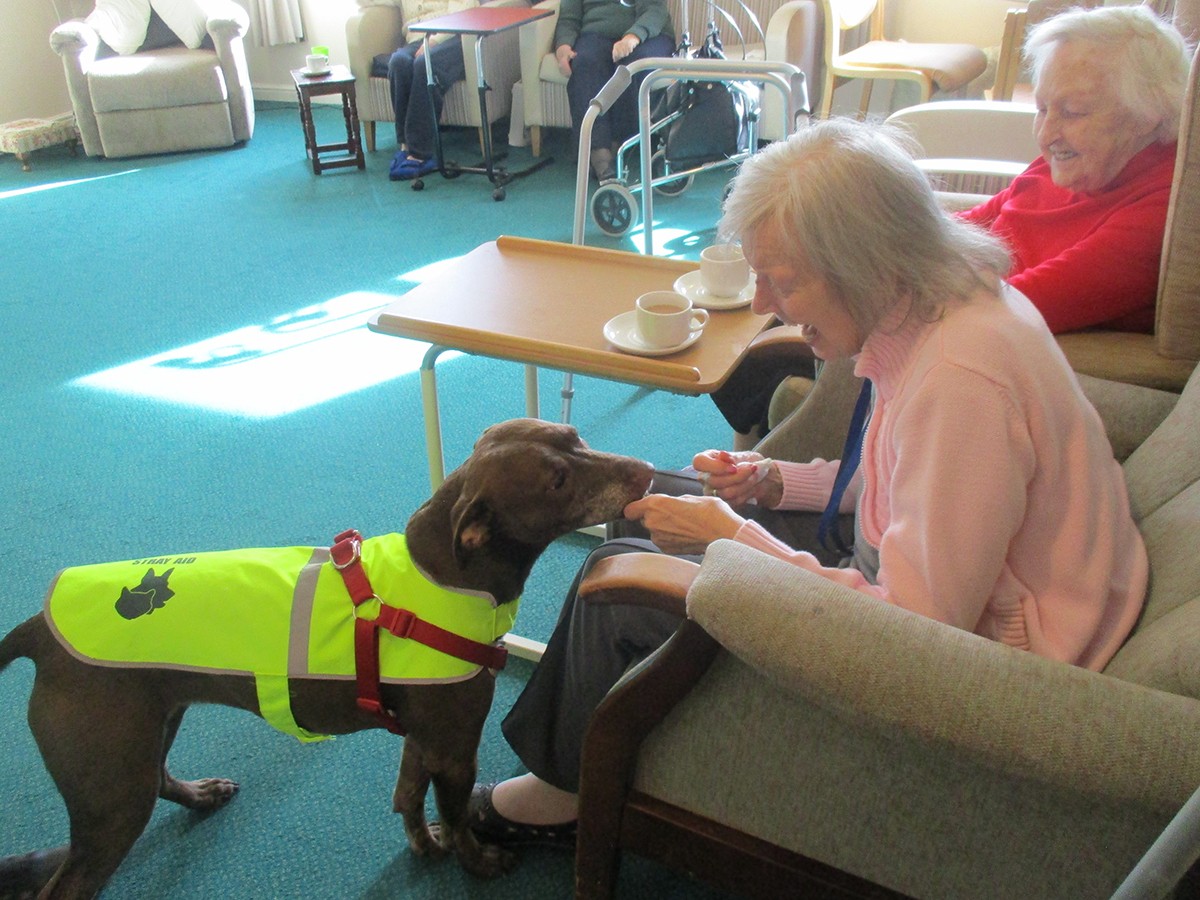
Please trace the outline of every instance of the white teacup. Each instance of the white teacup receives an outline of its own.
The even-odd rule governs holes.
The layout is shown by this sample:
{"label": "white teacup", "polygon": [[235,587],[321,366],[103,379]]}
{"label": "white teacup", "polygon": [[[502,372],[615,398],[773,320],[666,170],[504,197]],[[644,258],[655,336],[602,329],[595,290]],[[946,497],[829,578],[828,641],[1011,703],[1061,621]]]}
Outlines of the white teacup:
{"label": "white teacup", "polygon": [[324,72],[329,66],[329,59],[327,55],[314,54],[306,55],[306,67],[309,72],[318,73]]}
{"label": "white teacup", "polygon": [[678,346],[686,341],[692,333],[702,330],[709,317],[707,310],[694,308],[690,299],[674,291],[661,290],[649,292],[638,297],[636,303],[636,320],[639,337],[649,348],[662,349]]}
{"label": "white teacup", "polygon": [[750,269],[740,246],[733,244],[717,244],[702,249],[700,261],[700,277],[701,285],[708,294],[718,297],[734,297],[739,295],[748,283],[750,276]]}

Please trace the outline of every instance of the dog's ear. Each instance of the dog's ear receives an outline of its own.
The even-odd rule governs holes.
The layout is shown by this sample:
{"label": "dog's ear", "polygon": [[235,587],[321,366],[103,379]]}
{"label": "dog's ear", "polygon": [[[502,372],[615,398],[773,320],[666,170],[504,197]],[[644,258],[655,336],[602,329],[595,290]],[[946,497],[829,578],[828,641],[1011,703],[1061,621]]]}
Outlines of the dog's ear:
{"label": "dog's ear", "polygon": [[493,512],[486,500],[478,497],[472,498],[461,497],[454,505],[452,512],[455,560],[461,565],[465,565],[471,553],[485,545],[491,538]]}

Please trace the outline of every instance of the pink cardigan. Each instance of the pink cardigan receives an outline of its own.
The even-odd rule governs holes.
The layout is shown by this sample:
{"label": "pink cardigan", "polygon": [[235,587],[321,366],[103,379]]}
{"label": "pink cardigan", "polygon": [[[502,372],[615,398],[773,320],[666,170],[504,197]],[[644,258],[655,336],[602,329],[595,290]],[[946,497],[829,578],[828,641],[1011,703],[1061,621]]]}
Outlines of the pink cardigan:
{"label": "pink cardigan", "polygon": [[[841,504],[845,512],[857,505],[861,537],[880,552],[877,584],[855,570],[822,567],[810,553],[792,550],[753,521],[740,528],[737,540],[885,601],[1021,649],[1088,668],[1101,670],[1127,637],[1143,605],[1149,568],[1142,539],[1131,517],[1124,478],[1101,424],[1037,310],[1016,290],[1006,287],[1000,300],[983,291],[971,302],[950,307],[939,322],[879,328],[867,339],[854,370],[875,384],[875,404],[864,442],[862,466]],[[780,463],[786,486],[780,508],[821,510],[828,498],[838,462]]]}

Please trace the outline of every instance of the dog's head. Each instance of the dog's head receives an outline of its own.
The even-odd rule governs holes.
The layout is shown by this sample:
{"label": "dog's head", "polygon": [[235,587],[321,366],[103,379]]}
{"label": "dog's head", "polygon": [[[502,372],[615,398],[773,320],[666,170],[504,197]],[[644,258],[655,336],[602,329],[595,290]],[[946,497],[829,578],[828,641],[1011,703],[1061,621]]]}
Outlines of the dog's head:
{"label": "dog's head", "polygon": [[455,474],[462,479],[451,514],[456,558],[463,565],[473,552],[497,540],[520,544],[541,551],[553,540],[583,526],[603,523],[620,515],[627,504],[645,495],[654,471],[648,462],[590,449],[572,426],[533,419],[514,419],[488,428],[476,443],[472,455]]}

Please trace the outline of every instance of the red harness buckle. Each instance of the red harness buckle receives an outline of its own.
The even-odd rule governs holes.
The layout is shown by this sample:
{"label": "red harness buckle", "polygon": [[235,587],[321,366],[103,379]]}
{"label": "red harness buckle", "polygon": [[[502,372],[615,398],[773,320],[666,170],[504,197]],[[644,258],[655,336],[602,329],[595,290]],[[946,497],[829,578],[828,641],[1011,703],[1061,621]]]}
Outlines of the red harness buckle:
{"label": "red harness buckle", "polygon": [[[506,663],[507,651],[503,646],[478,642],[454,633],[421,619],[410,610],[388,605],[380,600],[380,612],[375,620],[355,618],[355,663],[358,692],[357,706],[379,718],[381,724],[391,732],[401,735],[406,733],[398,720],[381,702],[378,632],[382,628],[398,638],[415,640],[440,652],[492,669],[502,669]],[[338,535],[330,549],[330,557],[333,565],[341,574],[355,607],[370,599],[377,599],[363,566],[361,557],[362,537],[357,530],[349,529]]]}

